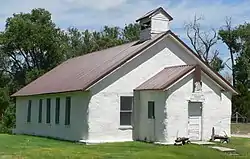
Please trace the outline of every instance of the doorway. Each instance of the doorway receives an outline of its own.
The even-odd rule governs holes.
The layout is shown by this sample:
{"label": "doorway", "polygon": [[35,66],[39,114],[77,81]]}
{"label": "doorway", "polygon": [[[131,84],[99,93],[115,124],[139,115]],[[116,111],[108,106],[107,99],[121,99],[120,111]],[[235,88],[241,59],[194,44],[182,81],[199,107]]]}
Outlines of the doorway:
{"label": "doorway", "polygon": [[189,102],[188,105],[188,137],[193,141],[198,141],[202,139],[201,137],[202,133],[202,102]]}
{"label": "doorway", "polygon": [[155,102],[153,101],[148,101],[148,139],[147,137],[148,142],[155,142]]}

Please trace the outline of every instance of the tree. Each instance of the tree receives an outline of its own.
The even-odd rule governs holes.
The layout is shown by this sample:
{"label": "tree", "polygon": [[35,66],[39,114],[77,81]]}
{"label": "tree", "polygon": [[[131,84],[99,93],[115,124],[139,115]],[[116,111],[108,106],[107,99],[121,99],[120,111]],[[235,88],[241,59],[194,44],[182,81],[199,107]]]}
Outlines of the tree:
{"label": "tree", "polygon": [[236,82],[235,75],[235,69],[234,54],[239,51],[240,45],[237,41],[237,31],[236,29],[232,27],[232,19],[227,17],[225,22],[225,26],[222,27],[219,31],[219,39],[220,39],[226,44],[228,48],[231,61],[232,66],[231,67],[230,69],[232,70],[232,79],[233,85],[234,87]]}
{"label": "tree", "polygon": [[139,24],[135,23],[136,24],[132,24],[126,25],[124,29],[118,28],[120,27],[112,27],[104,26],[104,27],[101,31],[97,31],[91,32],[89,30],[81,31],[76,28],[68,28],[67,34],[68,38],[68,49],[67,58],[83,55],[88,53],[105,49],[115,46],[123,44],[129,42],[135,41],[139,39],[139,33],[140,31]]}
{"label": "tree", "polygon": [[7,18],[4,31],[0,32],[0,116],[1,126],[0,131],[9,132],[10,128],[14,126],[15,116],[15,109],[14,100],[10,98],[10,95],[22,87],[69,58],[79,56],[129,42],[139,39],[139,29],[138,24],[130,24],[123,29],[116,27],[110,27],[106,26],[100,31],[91,32],[88,30],[81,31],[76,28],[69,28],[66,32],[57,27],[51,18],[51,14],[47,10],[38,8],[39,9],[34,9],[29,13],[19,13]]}
{"label": "tree", "polygon": [[219,71],[223,69],[224,67],[223,62],[219,57],[219,52],[217,49],[213,49],[213,48],[217,43],[218,38],[216,30],[212,28],[211,30],[207,31],[202,31],[201,28],[201,24],[198,22],[202,20],[202,19],[200,16],[199,18],[195,16],[193,22],[191,22],[185,25],[186,31],[187,36],[193,48],[197,54],[206,64],[211,66],[215,71]]}
{"label": "tree", "polygon": [[140,25],[137,23],[133,24],[130,24],[125,26],[125,28],[124,28],[122,33],[123,37],[123,39],[125,42],[129,42],[134,41],[139,39],[140,31]]}
{"label": "tree", "polygon": [[230,73],[228,72],[224,72],[226,73],[222,76],[230,83],[232,83],[233,79]]}
{"label": "tree", "polygon": [[[5,30],[0,33],[0,49],[5,55],[5,59],[7,59],[8,66],[4,68],[5,72],[9,72],[11,76],[13,76],[19,87],[24,86],[28,82],[36,78],[44,72],[50,70],[63,60],[63,55],[65,51],[65,47],[67,43],[65,34],[52,22],[51,18],[51,14],[47,11],[43,9],[34,9],[29,13],[23,13],[15,14],[11,17],[6,20]],[[36,69],[36,76],[29,76],[33,78],[26,81],[27,74],[31,74],[30,71],[34,73],[33,69]]]}
{"label": "tree", "polygon": [[[228,46],[229,52],[232,62],[232,68],[234,79],[234,85],[240,94],[238,96],[234,96],[233,99],[233,111],[236,112],[236,111],[243,115],[248,117],[249,119],[250,117],[250,94],[249,90],[250,86],[250,24],[248,23],[243,24],[233,28],[231,24],[231,19],[230,19],[226,21],[226,26],[219,31],[220,37],[223,42]],[[235,54],[238,55],[234,57]]]}
{"label": "tree", "polygon": [[0,122],[3,117],[4,112],[8,107],[10,103],[9,94],[8,95],[8,90],[5,86],[5,88],[0,88]]}
{"label": "tree", "polygon": [[15,14],[11,17],[7,18],[4,31],[0,32],[0,119],[2,127],[1,130],[4,131],[8,128],[14,125],[14,118],[15,112],[14,101],[10,99],[9,95],[38,77],[45,72],[53,68],[65,59],[64,55],[66,51],[67,41],[67,37],[65,33],[55,26],[51,19],[51,14],[47,11],[43,9],[34,9],[29,13],[21,13]]}

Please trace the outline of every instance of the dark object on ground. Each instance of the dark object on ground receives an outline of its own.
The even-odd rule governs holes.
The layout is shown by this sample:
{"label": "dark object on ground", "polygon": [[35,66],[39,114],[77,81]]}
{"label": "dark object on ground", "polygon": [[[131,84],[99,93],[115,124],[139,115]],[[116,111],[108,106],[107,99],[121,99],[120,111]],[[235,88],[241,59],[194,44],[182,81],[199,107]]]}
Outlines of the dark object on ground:
{"label": "dark object on ground", "polygon": [[183,137],[179,137],[175,140],[175,144],[173,145],[183,145],[191,143],[190,142],[189,138]]}
{"label": "dark object on ground", "polygon": [[221,143],[226,143],[224,142],[229,143],[229,138],[225,132],[224,130],[225,135],[223,136],[219,135],[215,135],[215,131],[213,126],[212,131],[212,135],[210,141],[216,141],[214,140],[219,139]]}
{"label": "dark object on ground", "polygon": [[222,143],[226,143],[224,142],[229,143],[229,137],[225,135],[226,136],[214,135],[213,138],[210,139],[210,141],[213,141],[217,139],[220,139],[221,144]]}

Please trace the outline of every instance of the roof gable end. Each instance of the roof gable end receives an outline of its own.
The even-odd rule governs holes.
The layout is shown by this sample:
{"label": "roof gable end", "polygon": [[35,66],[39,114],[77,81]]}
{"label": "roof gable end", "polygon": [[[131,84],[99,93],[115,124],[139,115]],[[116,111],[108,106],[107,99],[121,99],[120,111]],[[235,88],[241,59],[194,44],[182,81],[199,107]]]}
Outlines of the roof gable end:
{"label": "roof gable end", "polygon": [[150,18],[155,14],[159,12],[160,12],[164,15],[169,19],[169,21],[173,20],[173,17],[166,12],[162,7],[159,7],[159,8],[152,10],[147,13],[141,17],[136,20],[136,22],[142,21],[141,20],[146,18]]}

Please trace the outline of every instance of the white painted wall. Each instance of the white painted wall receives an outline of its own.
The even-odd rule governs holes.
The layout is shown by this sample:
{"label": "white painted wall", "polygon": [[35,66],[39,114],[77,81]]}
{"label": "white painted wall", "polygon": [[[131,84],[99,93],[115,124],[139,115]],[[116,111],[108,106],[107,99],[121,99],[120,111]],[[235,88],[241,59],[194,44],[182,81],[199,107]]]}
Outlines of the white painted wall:
{"label": "white painted wall", "polygon": [[226,93],[227,92],[221,92],[221,89],[212,82],[211,79],[203,74],[202,78],[203,86],[203,91],[205,95],[205,101],[203,105],[203,132],[202,137],[205,141],[211,138],[212,127],[215,127],[215,134],[222,135],[226,135],[222,132],[225,131],[230,137],[231,135],[231,130],[230,126],[231,122],[231,95]]}
{"label": "white painted wall", "polygon": [[179,57],[183,57],[182,52],[178,52],[177,51],[175,55],[173,50],[168,49],[169,41],[170,39],[166,38],[161,41],[155,45],[148,49],[142,54],[130,61],[125,65],[121,67],[95,85],[90,89],[93,95],[90,101],[89,110],[89,139],[91,142],[106,141],[117,141],[132,140],[132,132],[131,128],[125,129],[120,126],[120,96],[126,96],[128,95],[133,96],[133,90],[148,79],[166,67],[177,65],[182,65],[186,63]]}
{"label": "white painted wall", "polygon": [[177,136],[177,132],[179,137],[187,137],[188,131],[188,101],[190,97],[193,90],[193,75],[191,74],[179,82],[177,83],[168,90],[166,92],[166,100],[165,104],[167,112],[166,122],[167,126],[167,133],[166,142],[169,143],[173,143]]}
{"label": "white painted wall", "polygon": [[[230,128],[231,120],[230,122],[231,112],[231,95],[225,93],[221,93],[221,89],[214,82],[214,81],[204,74],[202,76],[202,90],[204,94],[205,98],[205,102],[203,103],[202,118],[202,140],[209,140],[211,137],[212,127],[215,127],[215,133],[220,135],[224,135],[223,130],[230,136],[231,135]],[[167,96],[166,103],[167,116],[166,120],[167,126],[167,138],[166,142],[172,143],[175,139],[178,131],[178,136],[188,136],[188,99],[190,99],[191,94],[193,90],[193,78],[191,74],[172,87],[166,92]]]}
{"label": "white painted wall", "polygon": [[151,33],[154,34],[165,32],[169,30],[169,23],[170,23],[168,18],[163,14],[160,12],[158,12],[158,13],[153,16],[152,15],[151,22]]}
{"label": "white painted wall", "polygon": [[[14,132],[18,134],[26,134],[58,138],[68,140],[78,141],[83,139],[84,140],[88,138],[87,111],[89,98],[89,94],[85,92],[77,92],[73,93],[67,93],[46,95],[23,97],[17,97],[16,102],[16,127]],[[64,125],[65,121],[65,100],[67,96],[71,97],[71,118],[70,125],[66,126]],[[55,105],[57,97],[60,97],[60,121],[59,125],[55,124]],[[46,102],[46,98],[51,98],[51,123],[49,124],[46,123],[46,109],[47,107]],[[39,99],[43,99],[42,119],[42,123],[38,123],[39,103]],[[32,100],[31,113],[31,122],[27,124],[28,102],[30,100]]]}

